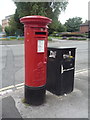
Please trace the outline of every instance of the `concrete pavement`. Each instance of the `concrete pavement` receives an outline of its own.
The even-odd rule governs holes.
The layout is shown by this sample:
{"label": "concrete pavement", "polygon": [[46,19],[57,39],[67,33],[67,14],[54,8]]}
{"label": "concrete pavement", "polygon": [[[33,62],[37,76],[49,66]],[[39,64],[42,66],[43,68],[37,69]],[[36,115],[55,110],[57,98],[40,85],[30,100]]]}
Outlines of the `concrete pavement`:
{"label": "concrete pavement", "polygon": [[[51,93],[47,91],[46,94],[46,102],[43,104],[39,106],[30,106],[23,103],[22,101],[24,97],[24,89],[23,87],[19,88],[16,88],[18,89],[14,91],[10,90],[6,92],[5,91],[1,93],[0,94],[0,95],[3,94],[2,98],[9,97],[7,96],[12,96],[15,102],[15,106],[18,111],[20,114],[22,118],[88,118],[88,87],[88,70],[82,72],[78,72],[75,76],[75,82],[74,91],[71,93],[64,96],[58,96],[54,95]],[[8,114],[7,113],[7,118],[12,116]],[[8,111],[6,111],[4,108],[3,114]],[[11,106],[11,103],[8,102],[8,106],[10,104]],[[17,117],[18,119],[18,114]],[[0,98],[1,100],[1,96]],[[10,109],[12,110],[14,109]],[[15,111],[11,111],[13,112]],[[2,107],[3,109],[3,106]]]}

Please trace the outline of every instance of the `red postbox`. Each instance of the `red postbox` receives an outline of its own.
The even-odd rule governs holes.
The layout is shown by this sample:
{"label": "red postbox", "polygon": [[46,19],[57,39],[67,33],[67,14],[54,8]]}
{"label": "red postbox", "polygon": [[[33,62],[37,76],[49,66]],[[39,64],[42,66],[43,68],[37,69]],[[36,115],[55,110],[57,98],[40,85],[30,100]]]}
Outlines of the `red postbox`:
{"label": "red postbox", "polygon": [[20,19],[20,22],[23,23],[24,23],[24,27],[25,45],[25,99],[26,103],[32,104],[34,105],[38,105],[43,103],[45,99],[46,83],[46,73],[47,55],[47,46],[48,28],[47,26],[52,20],[46,17],[41,16],[37,16],[35,15],[33,16],[27,16]]}

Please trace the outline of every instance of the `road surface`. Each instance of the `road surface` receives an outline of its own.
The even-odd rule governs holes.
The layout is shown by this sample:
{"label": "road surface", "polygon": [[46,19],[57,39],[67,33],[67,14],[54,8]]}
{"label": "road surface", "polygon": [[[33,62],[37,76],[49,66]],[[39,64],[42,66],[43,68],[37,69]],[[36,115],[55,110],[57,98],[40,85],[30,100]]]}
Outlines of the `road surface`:
{"label": "road surface", "polygon": [[[12,44],[6,44],[6,42],[3,42],[3,46],[1,43],[0,46],[0,75],[1,73],[0,78],[0,86],[1,84],[0,88],[1,88],[13,85],[19,84],[24,82],[24,75],[25,77],[24,72],[24,46],[23,42],[19,43],[12,42]],[[89,52],[88,47],[89,41],[75,41],[75,40],[73,41],[69,40],[71,41],[63,40],[54,40],[53,42],[49,42],[48,45],[48,46],[53,47],[74,47],[78,48],[76,50],[76,61],[75,68],[76,72],[86,70],[88,69],[88,65],[89,63],[88,58],[88,54]]]}

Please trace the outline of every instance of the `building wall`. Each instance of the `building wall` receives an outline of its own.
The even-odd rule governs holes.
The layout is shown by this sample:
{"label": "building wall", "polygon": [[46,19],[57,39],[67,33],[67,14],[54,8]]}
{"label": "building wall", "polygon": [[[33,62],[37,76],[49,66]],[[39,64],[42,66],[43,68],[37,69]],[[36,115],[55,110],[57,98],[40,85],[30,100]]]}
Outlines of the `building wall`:
{"label": "building wall", "polygon": [[86,25],[82,25],[84,26],[80,26],[80,33],[87,33],[89,29],[90,28]]}
{"label": "building wall", "polygon": [[4,30],[6,26],[9,26],[9,20],[7,19],[3,19],[2,22],[2,31],[4,32],[6,30]]}
{"label": "building wall", "polygon": [[5,19],[2,20],[2,31],[5,32],[5,30],[4,30],[6,26],[9,26],[9,22],[10,18],[14,15],[8,15],[10,16],[6,16]]}

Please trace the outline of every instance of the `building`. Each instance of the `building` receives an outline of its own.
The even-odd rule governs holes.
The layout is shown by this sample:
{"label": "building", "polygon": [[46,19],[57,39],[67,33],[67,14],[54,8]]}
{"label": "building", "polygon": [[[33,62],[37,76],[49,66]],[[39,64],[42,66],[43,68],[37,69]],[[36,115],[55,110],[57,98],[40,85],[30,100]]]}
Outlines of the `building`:
{"label": "building", "polygon": [[89,25],[90,21],[86,21],[86,22],[80,25],[80,33],[88,33],[89,31]]}
{"label": "building", "polygon": [[5,27],[8,26],[9,26],[9,21],[12,16],[13,15],[8,15],[10,16],[6,16],[5,19],[2,20],[2,31],[5,32]]}

